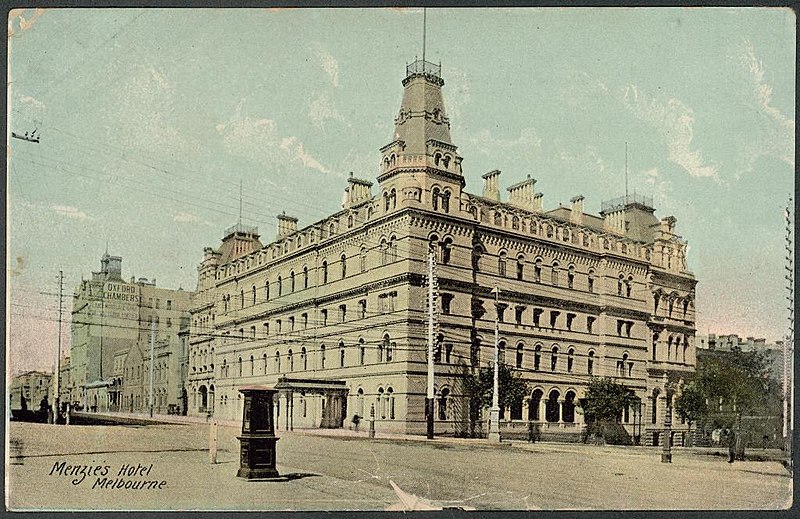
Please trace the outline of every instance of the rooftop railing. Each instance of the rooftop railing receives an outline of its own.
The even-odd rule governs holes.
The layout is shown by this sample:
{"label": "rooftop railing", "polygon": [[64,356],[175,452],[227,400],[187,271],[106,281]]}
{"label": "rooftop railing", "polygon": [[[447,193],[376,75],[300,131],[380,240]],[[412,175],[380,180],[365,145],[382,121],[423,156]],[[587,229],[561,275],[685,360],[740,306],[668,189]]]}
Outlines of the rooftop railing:
{"label": "rooftop railing", "polygon": [[432,75],[438,78],[441,78],[441,64],[437,64],[424,60],[418,59],[407,66],[407,76],[414,74],[427,74]]}
{"label": "rooftop railing", "polygon": [[607,213],[624,208],[629,205],[634,204],[642,205],[649,208],[653,209],[653,197],[651,197],[634,193],[613,199],[601,202],[601,213]]}
{"label": "rooftop railing", "polygon": [[255,226],[251,226],[245,225],[241,223],[238,223],[228,228],[225,232],[225,236],[228,236],[234,233],[254,234],[258,234],[258,228]]}

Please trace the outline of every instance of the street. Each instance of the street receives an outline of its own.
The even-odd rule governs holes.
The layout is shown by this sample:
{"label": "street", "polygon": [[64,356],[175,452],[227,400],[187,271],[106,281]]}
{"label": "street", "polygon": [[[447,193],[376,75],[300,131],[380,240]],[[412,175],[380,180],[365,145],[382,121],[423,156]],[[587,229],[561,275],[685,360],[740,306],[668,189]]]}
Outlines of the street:
{"label": "street", "polygon": [[[239,453],[238,428],[227,426],[218,427],[218,464],[210,464],[208,450],[209,426],[205,424],[157,424],[142,426],[63,426],[10,422],[9,436],[14,446],[8,470],[8,505],[13,509],[308,510],[383,510],[399,502],[389,480],[404,491],[428,499],[438,506],[486,509],[778,509],[791,506],[791,478],[785,467],[774,461],[747,461],[728,464],[724,457],[703,455],[696,450],[674,448],[673,464],[660,464],[660,449],[551,443],[489,445],[480,440],[368,439],[331,431],[329,437],[303,432],[279,432],[277,467],[284,479],[277,481],[247,481],[236,477]],[[130,489],[114,487],[112,482],[123,469],[147,474],[128,479],[153,481],[152,488]]]}

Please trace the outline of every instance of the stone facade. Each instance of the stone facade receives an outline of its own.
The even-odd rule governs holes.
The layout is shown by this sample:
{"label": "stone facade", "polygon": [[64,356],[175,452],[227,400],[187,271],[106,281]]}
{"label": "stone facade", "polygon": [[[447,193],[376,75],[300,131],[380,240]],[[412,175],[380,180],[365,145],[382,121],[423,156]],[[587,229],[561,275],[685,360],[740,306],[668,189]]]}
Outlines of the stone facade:
{"label": "stone facade", "polygon": [[26,409],[34,411],[39,409],[42,399],[47,398],[49,404],[53,405],[53,391],[52,382],[53,374],[39,371],[30,371],[16,375],[12,378],[9,389],[9,403],[11,409],[23,409],[22,398],[25,397],[25,405]]}
{"label": "stone facade", "polygon": [[530,382],[532,393],[518,408],[505,410],[502,424],[505,435],[525,431],[529,420],[540,423],[544,432],[577,435],[582,425],[581,403],[590,376],[616,377],[633,391],[642,404],[623,413],[626,429],[650,443],[664,425],[667,389],[694,370],[695,279],[686,267],[686,244],[676,233],[675,218],[655,218],[651,200],[631,195],[604,204],[599,216],[583,212],[583,195],[573,198],[570,206],[547,211],[531,177],[508,188],[508,201],[500,201],[500,171],[486,173],[482,195],[467,193],[458,149],[452,142],[441,90],[444,83],[437,65],[419,61],[409,66],[392,142],[382,148],[375,196],[370,181],[349,178],[342,211],[298,230],[296,218],[279,214],[277,239],[263,246],[257,229],[238,224],[227,231],[219,249],[206,248],[200,266],[189,339],[188,377],[189,413],[212,413],[224,419],[240,420],[243,406],[237,388],[251,383],[278,386],[277,425],[285,427],[352,426],[352,416],[368,417],[374,407],[376,430],[424,433],[427,343],[427,257],[430,246],[436,251],[439,293],[435,378],[436,434],[467,434],[469,411],[463,388],[464,377],[493,361],[495,318],[499,319],[500,358]]}

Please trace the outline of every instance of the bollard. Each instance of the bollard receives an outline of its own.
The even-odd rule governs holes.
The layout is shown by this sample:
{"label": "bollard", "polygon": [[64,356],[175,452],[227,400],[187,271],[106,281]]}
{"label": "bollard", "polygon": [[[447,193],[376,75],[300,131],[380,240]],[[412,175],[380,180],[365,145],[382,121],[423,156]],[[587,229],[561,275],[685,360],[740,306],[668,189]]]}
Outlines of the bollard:
{"label": "bollard", "polygon": [[374,404],[371,404],[370,413],[369,436],[369,438],[374,438],[375,436],[375,411]]}
{"label": "bollard", "polygon": [[217,464],[217,420],[215,419],[210,423],[209,434],[209,455],[211,464]]}

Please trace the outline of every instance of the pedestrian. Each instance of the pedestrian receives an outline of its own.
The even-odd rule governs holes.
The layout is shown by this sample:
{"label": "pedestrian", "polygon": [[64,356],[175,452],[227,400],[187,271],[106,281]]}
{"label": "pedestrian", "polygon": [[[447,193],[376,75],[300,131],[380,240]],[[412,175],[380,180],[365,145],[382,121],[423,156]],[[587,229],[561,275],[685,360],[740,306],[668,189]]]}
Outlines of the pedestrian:
{"label": "pedestrian", "polygon": [[735,458],[736,436],[735,431],[728,430],[727,438],[728,450],[728,454],[729,458],[728,463],[733,463]]}

